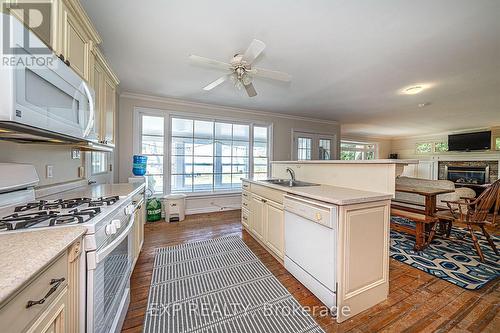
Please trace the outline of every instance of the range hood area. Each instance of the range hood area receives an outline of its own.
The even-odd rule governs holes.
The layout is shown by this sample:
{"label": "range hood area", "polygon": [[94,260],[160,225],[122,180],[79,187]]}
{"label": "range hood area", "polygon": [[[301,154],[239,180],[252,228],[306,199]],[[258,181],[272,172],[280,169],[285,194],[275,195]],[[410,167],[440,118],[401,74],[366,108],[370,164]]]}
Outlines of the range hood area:
{"label": "range hood area", "polygon": [[84,151],[94,151],[111,152],[113,151],[113,147],[90,141],[80,139],[58,133],[45,130],[34,127],[12,122],[0,122],[0,140],[28,144],[42,144],[69,145]]}

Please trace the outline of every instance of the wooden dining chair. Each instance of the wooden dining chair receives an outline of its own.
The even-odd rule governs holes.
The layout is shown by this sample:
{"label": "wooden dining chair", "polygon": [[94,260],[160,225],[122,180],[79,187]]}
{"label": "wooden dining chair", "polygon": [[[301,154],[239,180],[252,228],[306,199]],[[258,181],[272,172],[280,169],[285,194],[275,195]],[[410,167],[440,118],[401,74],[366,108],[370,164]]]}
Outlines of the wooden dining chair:
{"label": "wooden dining chair", "polygon": [[[500,208],[500,179],[489,186],[481,195],[474,199],[466,198],[456,201],[449,201],[443,200],[447,205],[449,209],[448,213],[451,215],[451,222],[449,225],[448,237],[453,222],[458,222],[466,224],[468,230],[474,243],[474,246],[482,262],[484,262],[484,256],[480,247],[478,239],[474,232],[473,226],[476,226],[480,228],[483,234],[496,255],[500,255],[499,254],[493,241],[486,230],[485,225],[491,225],[496,226],[497,218]],[[489,214],[493,208],[493,215]]]}

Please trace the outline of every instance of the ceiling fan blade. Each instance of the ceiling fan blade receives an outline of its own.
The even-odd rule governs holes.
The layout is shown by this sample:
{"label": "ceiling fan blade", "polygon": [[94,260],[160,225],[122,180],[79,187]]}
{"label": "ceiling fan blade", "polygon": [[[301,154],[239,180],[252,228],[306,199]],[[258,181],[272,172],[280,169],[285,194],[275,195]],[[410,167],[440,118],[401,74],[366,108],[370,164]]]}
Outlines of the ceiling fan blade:
{"label": "ceiling fan blade", "polygon": [[215,68],[229,70],[231,69],[231,65],[228,63],[226,63],[212,59],[195,55],[190,55],[189,58],[192,62],[198,64]]}
{"label": "ceiling fan blade", "polygon": [[224,82],[229,78],[230,74],[229,74],[221,77],[204,87],[203,90],[208,91],[216,87]]}
{"label": "ceiling fan blade", "polygon": [[282,81],[287,82],[291,81],[291,77],[292,76],[287,73],[276,71],[266,69],[258,68],[251,68],[253,69],[247,71],[252,75],[252,76],[265,78]]}
{"label": "ceiling fan blade", "polygon": [[249,46],[245,52],[243,56],[243,60],[250,64],[260,55],[265,48],[266,45],[261,41],[256,39],[254,39]]}
{"label": "ceiling fan blade", "polygon": [[249,97],[253,97],[257,95],[257,93],[252,83],[247,84],[249,85],[244,85],[246,91]]}

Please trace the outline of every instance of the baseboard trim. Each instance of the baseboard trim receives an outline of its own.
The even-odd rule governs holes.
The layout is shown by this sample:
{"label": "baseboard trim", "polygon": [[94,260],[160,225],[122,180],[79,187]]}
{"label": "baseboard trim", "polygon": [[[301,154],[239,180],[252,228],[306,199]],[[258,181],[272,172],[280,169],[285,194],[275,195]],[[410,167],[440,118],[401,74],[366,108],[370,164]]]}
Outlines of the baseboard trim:
{"label": "baseboard trim", "polygon": [[201,208],[186,209],[186,215],[200,214],[205,213],[209,213],[227,211],[238,210],[242,208],[240,207],[221,208],[215,207],[199,207]]}

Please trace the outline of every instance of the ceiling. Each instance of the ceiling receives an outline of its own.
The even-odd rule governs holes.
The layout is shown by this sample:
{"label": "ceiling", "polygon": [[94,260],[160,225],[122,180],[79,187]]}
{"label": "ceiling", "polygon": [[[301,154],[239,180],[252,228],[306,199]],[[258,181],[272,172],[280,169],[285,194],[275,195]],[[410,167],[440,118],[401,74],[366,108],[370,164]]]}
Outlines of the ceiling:
{"label": "ceiling", "polygon": [[[462,129],[500,125],[500,0],[373,0],[369,1],[331,0],[257,0],[251,1],[229,0],[151,0],[147,1],[99,0],[80,0],[103,38],[103,51],[120,78],[122,91],[184,99],[193,101],[340,121],[344,133],[383,137],[424,134]],[[249,98],[228,82],[208,92],[201,88],[222,75],[221,71],[193,65],[187,60],[190,53],[227,62],[233,54],[244,51],[254,37],[263,41],[268,45],[255,66],[287,72],[292,75],[292,83],[284,83],[254,79],[258,97]],[[431,83],[433,87],[416,95],[401,95],[399,89],[416,83]],[[419,109],[418,104],[428,102],[428,106]]]}

